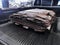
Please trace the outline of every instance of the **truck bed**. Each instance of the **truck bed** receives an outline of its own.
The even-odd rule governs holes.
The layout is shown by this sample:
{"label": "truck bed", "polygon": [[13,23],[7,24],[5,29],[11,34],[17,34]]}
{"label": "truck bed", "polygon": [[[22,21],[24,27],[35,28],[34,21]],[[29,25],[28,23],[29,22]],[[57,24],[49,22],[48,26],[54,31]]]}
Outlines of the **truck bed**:
{"label": "truck bed", "polygon": [[9,44],[10,45],[60,45],[60,34],[59,36],[60,33],[55,33],[55,32],[48,34],[50,33],[45,34],[47,33],[42,33],[33,31],[33,29],[29,29],[27,30],[21,27],[22,26],[17,26],[14,24],[9,22],[1,25],[0,26],[0,39],[7,43],[7,45]]}

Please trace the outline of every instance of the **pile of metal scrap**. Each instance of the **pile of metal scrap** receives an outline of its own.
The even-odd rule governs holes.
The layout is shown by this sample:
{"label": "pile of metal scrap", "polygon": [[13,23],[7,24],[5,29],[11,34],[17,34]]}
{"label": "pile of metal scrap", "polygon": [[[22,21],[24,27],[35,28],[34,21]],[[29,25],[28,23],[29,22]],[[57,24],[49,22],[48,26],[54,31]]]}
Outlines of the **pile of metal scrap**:
{"label": "pile of metal scrap", "polygon": [[51,27],[54,22],[56,18],[55,16],[55,12],[51,10],[41,9],[30,9],[28,10],[20,11],[17,13],[10,16],[10,18],[14,23],[19,24],[23,24],[21,25],[26,26],[32,28],[36,31],[38,31],[42,32],[46,30],[51,30]]}

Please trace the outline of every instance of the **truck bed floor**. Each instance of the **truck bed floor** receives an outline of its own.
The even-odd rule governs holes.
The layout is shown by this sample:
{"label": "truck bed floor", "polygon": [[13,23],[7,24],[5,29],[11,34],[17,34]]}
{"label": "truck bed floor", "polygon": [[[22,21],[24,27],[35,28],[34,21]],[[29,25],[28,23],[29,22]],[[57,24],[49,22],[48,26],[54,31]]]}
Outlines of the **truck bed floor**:
{"label": "truck bed floor", "polygon": [[24,29],[19,26],[17,26],[11,23],[7,23],[9,24],[0,25],[0,39],[7,43],[7,44],[12,45],[60,45],[60,33],[54,33],[48,34],[50,33],[44,34],[46,33],[41,33],[33,31],[33,29],[27,29],[29,30]]}

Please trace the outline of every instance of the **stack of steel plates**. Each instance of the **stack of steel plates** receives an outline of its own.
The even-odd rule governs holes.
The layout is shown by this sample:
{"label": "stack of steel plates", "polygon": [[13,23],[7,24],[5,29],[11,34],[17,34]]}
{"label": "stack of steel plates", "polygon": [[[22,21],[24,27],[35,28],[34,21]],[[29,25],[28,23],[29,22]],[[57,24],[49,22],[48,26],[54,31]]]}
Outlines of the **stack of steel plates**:
{"label": "stack of steel plates", "polygon": [[21,24],[25,27],[29,27],[35,29],[33,30],[38,31],[42,32],[46,30],[50,30],[52,26],[52,25],[54,22],[56,18],[55,16],[55,12],[51,10],[41,9],[31,9],[27,10],[21,11],[17,13],[10,16],[10,18],[14,23],[19,25],[20,24]]}

